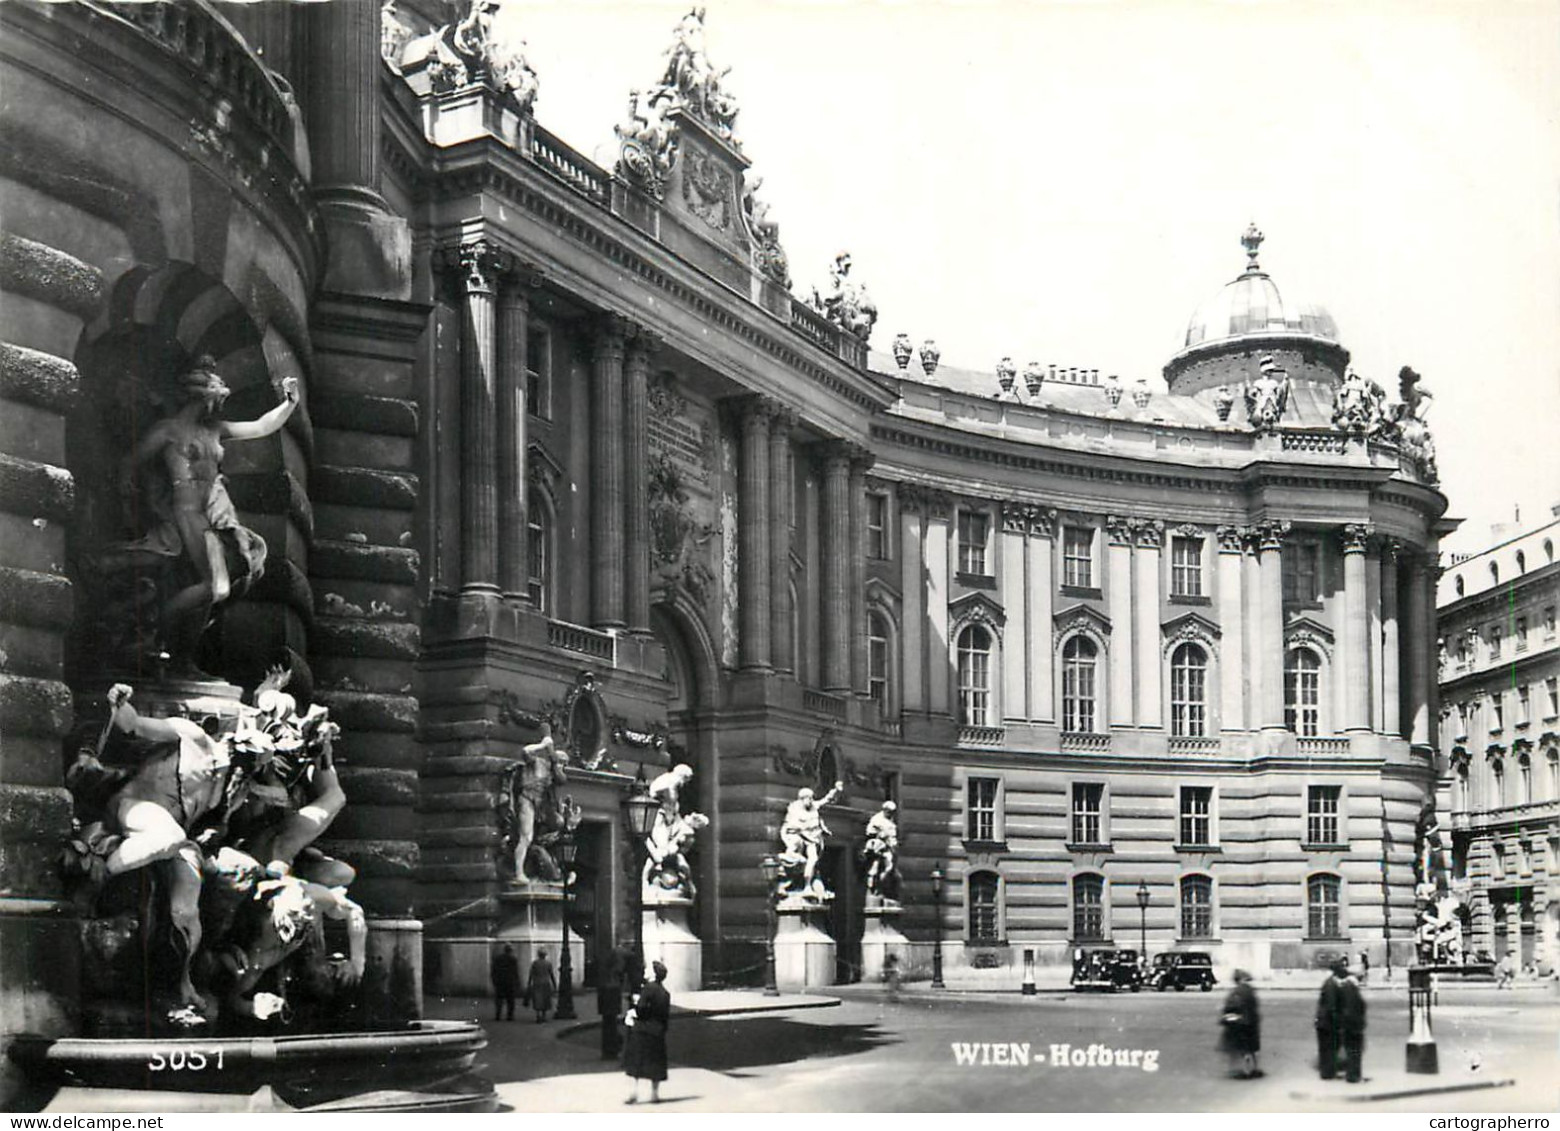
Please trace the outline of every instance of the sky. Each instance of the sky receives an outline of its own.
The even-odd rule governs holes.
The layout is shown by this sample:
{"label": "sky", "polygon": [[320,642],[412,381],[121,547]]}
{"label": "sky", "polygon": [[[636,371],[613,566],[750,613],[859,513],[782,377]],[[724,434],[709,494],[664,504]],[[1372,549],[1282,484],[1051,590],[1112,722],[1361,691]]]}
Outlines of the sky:
{"label": "sky", "polygon": [[[898,332],[938,341],[945,364],[991,370],[1002,356],[1148,379],[1156,388],[1195,308],[1244,269],[1240,233],[1254,220],[1267,236],[1260,260],[1286,298],[1318,302],[1332,313],[1356,369],[1395,391],[1398,368],[1412,364],[1435,396],[1431,416],[1450,515],[1467,520],[1442,548],[1469,552],[1487,543],[1492,522],[1537,526],[1560,500],[1560,0],[1280,2],[1003,2],[711,0],[706,19],[707,50],[741,107],[737,131],[780,229],[798,295],[825,285],[832,256],[845,249],[881,311],[872,344],[885,350]],[[687,1],[507,0],[502,19],[523,38],[540,82],[537,119],[573,147],[610,168],[630,89],[651,86]]]}

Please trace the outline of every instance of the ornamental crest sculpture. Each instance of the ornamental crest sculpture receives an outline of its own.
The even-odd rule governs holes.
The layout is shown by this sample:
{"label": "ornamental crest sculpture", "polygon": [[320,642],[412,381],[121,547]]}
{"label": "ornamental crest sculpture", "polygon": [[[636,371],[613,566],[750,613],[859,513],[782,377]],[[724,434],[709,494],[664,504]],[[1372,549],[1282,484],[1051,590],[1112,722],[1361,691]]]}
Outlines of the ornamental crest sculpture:
{"label": "ornamental crest sculpture", "polygon": [[693,512],[690,498],[684,486],[682,473],[670,456],[663,452],[655,452],[650,455],[648,482],[650,520],[653,561],[659,578],[671,585],[680,584],[701,609],[707,606],[714,574],[707,560],[706,547],[716,531],[712,525],[698,521]]}
{"label": "ornamental crest sculpture", "polygon": [[[466,16],[455,24],[447,24],[426,35],[409,39],[401,52],[398,69],[404,73],[425,69],[433,90],[446,93],[474,83],[485,83],[510,101],[520,114],[530,113],[539,89],[538,77],[525,59],[525,41],[495,34],[495,22],[502,0],[471,0]],[[386,22],[382,27],[382,51],[398,35]],[[382,20],[394,20],[393,10],[382,12]]]}
{"label": "ornamental crest sculpture", "polygon": [[1291,384],[1288,373],[1269,355],[1261,360],[1258,377],[1245,385],[1244,395],[1248,418],[1252,428],[1260,434],[1275,431],[1286,410]]}
{"label": "ornamental crest sculpture", "polygon": [[1335,428],[1352,435],[1363,437],[1371,436],[1380,431],[1385,420],[1385,391],[1377,382],[1364,379],[1351,369],[1336,391],[1332,422]]}
{"label": "ornamental crest sculpture", "polygon": [[618,175],[659,200],[664,197],[666,180],[670,175],[678,154],[679,140],[675,125],[667,117],[675,102],[674,96],[663,88],[647,93],[631,90],[627,122],[614,128],[619,144]]}
{"label": "ornamental crest sculpture", "polygon": [[725,232],[731,228],[734,208],[734,187],[732,175],[721,164],[702,152],[690,151],[682,180],[684,200],[691,212],[717,231]]}
{"label": "ornamental crest sculpture", "polygon": [[[86,974],[101,992],[137,1010],[152,1006],[137,1025],[157,1032],[202,1030],[212,1024],[268,1022],[310,1002],[324,1006],[363,981],[367,933],[364,911],[345,894],[357,872],[312,846],[346,805],[332,752],[339,730],[319,704],[300,714],[296,699],[283,690],[290,674],[273,668],[249,707],[224,698],[189,698],[155,703],[168,717],[144,713],[133,704],[133,688],[118,683],[107,692],[108,717],[100,732],[85,739],[65,777],[74,802],[73,832],[60,860],[81,909]],[[332,955],[324,942],[327,918],[345,922],[348,954]]]}
{"label": "ornamental crest sculpture", "polygon": [[757,198],[757,193],[763,182],[763,177],[745,177],[742,198],[742,210],[753,245],[754,264],[759,271],[783,287],[789,287],[791,282],[787,256],[780,244],[778,223],[769,218],[769,205]]}
{"label": "ornamental crest sculpture", "polygon": [[735,136],[735,122],[738,112],[736,101],[723,87],[722,82],[731,71],[729,66],[717,71],[709,59],[705,48],[704,5],[693,7],[674,29],[674,42],[666,51],[664,68],[656,93],[664,92],[671,95],[675,105],[708,126],[715,135],[735,148],[741,149]]}
{"label": "ornamental crest sculpture", "polygon": [[854,335],[864,343],[868,342],[878,316],[878,310],[864,286],[851,281],[849,277],[852,261],[849,252],[843,252],[836,256],[831,271],[831,291],[826,295],[820,295],[815,286],[810,305],[839,328]]}

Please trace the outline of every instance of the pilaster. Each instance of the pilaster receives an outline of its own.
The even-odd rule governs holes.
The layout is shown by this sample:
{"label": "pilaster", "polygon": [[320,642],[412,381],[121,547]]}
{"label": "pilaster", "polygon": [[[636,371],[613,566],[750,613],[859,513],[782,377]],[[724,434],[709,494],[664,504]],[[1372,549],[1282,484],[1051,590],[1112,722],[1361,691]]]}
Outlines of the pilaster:
{"label": "pilaster", "polygon": [[853,448],[850,468],[849,497],[850,544],[849,599],[849,642],[852,689],[860,696],[868,695],[869,667],[869,652],[866,628],[865,595],[866,563],[866,530],[865,511],[866,473],[873,466],[874,458],[862,448]]}
{"label": "pilaster", "polygon": [[623,429],[625,341],[631,326],[615,314],[602,317],[594,327],[592,374],[592,492],[591,503],[592,561],[591,622],[599,629],[624,627],[624,470]]}
{"label": "pilaster", "polygon": [[627,624],[632,633],[644,634],[650,633],[650,552],[648,459],[648,376],[651,359],[661,343],[657,336],[641,327],[628,345],[624,373],[624,419],[623,442],[625,487],[624,538],[625,543],[624,582]]}
{"label": "pilaster", "polygon": [[1136,675],[1137,722],[1140,727],[1163,728],[1163,699],[1160,649],[1160,559],[1164,524],[1156,520],[1140,520],[1135,524],[1133,622],[1133,635]]}
{"label": "pilaster", "polygon": [[538,270],[522,265],[502,277],[498,296],[497,493],[498,519],[498,586],[506,600],[522,601],[526,598],[528,575],[528,503],[526,369],[529,309],[532,290],[542,282]]}
{"label": "pilaster", "polygon": [[1250,539],[1257,558],[1258,590],[1258,623],[1254,649],[1261,677],[1259,725],[1264,730],[1284,730],[1284,647],[1282,585],[1282,543],[1290,525],[1286,522],[1268,521],[1252,526]]}
{"label": "pilaster", "polygon": [[1218,615],[1222,633],[1220,662],[1222,729],[1237,731],[1247,729],[1246,699],[1244,693],[1246,678],[1244,586],[1242,549],[1243,532],[1239,527],[1221,526],[1216,529]]}
{"label": "pilaster", "polygon": [[824,689],[836,693],[848,692],[851,688],[849,611],[850,547],[850,468],[852,452],[847,444],[830,441],[822,450],[823,476],[822,541],[822,672]]}
{"label": "pilaster", "polygon": [[1341,530],[1344,571],[1344,623],[1342,656],[1344,660],[1340,674],[1345,683],[1345,700],[1344,729],[1348,731],[1368,731],[1370,727],[1370,696],[1371,686],[1368,639],[1368,619],[1366,552],[1371,533],[1368,525],[1350,524]]}
{"label": "pilaster", "polygon": [[770,495],[769,429],[775,406],[761,397],[746,398],[740,405],[741,459],[739,470],[739,663],[744,670],[766,670],[771,666],[770,643],[771,620]]}
{"label": "pilaster", "polygon": [[1133,691],[1135,666],[1134,661],[1135,644],[1131,630],[1133,599],[1132,576],[1132,554],[1133,532],[1131,520],[1118,516],[1110,516],[1106,521],[1107,551],[1107,608],[1112,623],[1120,634],[1119,639],[1113,639],[1109,655],[1109,722],[1112,727],[1133,725],[1136,717]]}

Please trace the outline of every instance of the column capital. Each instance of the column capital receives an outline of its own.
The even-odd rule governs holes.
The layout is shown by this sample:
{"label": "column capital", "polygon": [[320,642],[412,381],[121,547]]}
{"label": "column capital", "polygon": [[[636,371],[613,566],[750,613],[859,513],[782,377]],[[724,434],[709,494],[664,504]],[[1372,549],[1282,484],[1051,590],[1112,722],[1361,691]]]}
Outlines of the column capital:
{"label": "column capital", "polygon": [[627,341],[633,330],[633,323],[624,317],[610,311],[596,317],[588,323],[587,336],[593,355],[599,358],[610,357],[621,359],[624,355]]}
{"label": "column capital", "polygon": [[1004,531],[1019,533],[1032,533],[1047,537],[1052,537],[1058,513],[1055,508],[1048,508],[1032,503],[1014,500],[1005,500],[1000,503]]}
{"label": "column capital", "polygon": [[1238,554],[1242,551],[1246,538],[1246,528],[1238,525],[1220,525],[1215,528],[1215,534],[1218,544],[1218,552],[1228,554]]}
{"label": "column capital", "polygon": [[1111,545],[1126,546],[1130,547],[1133,543],[1135,531],[1135,519],[1129,516],[1117,515],[1106,515],[1104,526]]}
{"label": "column capital", "polygon": [[781,409],[779,403],[763,394],[753,393],[746,393],[724,398],[720,403],[720,408],[731,422],[742,428],[766,427]]}
{"label": "column capital", "polygon": [[1339,529],[1344,555],[1364,554],[1369,547],[1373,534],[1373,527],[1369,524],[1348,524]]}
{"label": "column capital", "polygon": [[897,485],[897,495],[902,509],[915,509],[929,518],[947,518],[952,509],[952,498],[948,493],[915,482],[902,482]]}
{"label": "column capital", "polygon": [[1284,520],[1266,520],[1243,528],[1246,541],[1251,552],[1260,554],[1281,551],[1283,539],[1291,530],[1291,523]]}
{"label": "column capital", "polygon": [[476,238],[437,248],[434,253],[433,263],[436,270],[458,279],[466,294],[480,294],[493,295],[498,290],[500,278],[513,270],[514,256],[487,238]]}
{"label": "column capital", "polygon": [[664,346],[665,340],[661,335],[643,325],[631,324],[631,333],[628,339],[627,347],[631,355],[639,355],[648,359]]}
{"label": "column capital", "polygon": [[1164,526],[1163,521],[1158,519],[1137,519],[1134,525],[1134,533],[1136,541],[1136,545],[1142,548],[1159,549],[1163,544]]}
{"label": "column capital", "polygon": [[819,460],[826,468],[836,463],[847,464],[852,472],[863,474],[875,464],[876,456],[861,445],[842,439],[834,438],[818,442],[815,446]]}

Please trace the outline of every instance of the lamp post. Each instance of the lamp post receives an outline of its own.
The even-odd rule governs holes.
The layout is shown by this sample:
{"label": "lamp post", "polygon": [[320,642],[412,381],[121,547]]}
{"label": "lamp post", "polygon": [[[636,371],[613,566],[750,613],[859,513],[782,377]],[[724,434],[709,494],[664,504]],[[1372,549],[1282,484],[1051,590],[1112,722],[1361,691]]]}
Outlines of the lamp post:
{"label": "lamp post", "polygon": [[760,863],[760,868],[764,880],[767,929],[765,951],[765,981],[764,996],[780,997],[777,981],[775,947],[776,919],[776,884],[780,868],[779,862],[773,854],[765,854]]}
{"label": "lamp post", "polygon": [[939,864],[935,865],[930,876],[934,898],[935,935],[934,940],[932,988],[940,989],[946,988],[943,978],[943,925],[941,915],[941,910],[944,875]]}
{"label": "lamp post", "polygon": [[625,830],[630,839],[635,870],[630,878],[630,886],[633,892],[635,957],[638,962],[641,980],[645,968],[643,942],[643,890],[642,873],[647,850],[646,843],[654,822],[659,803],[649,794],[647,786],[642,777],[633,782],[633,791],[624,797],[621,804]]}
{"label": "lamp post", "polygon": [[1151,899],[1150,892],[1144,880],[1140,880],[1136,895],[1137,902],[1140,910],[1140,942],[1139,959],[1140,965],[1146,965],[1147,961],[1146,944],[1146,911]]}
{"label": "lamp post", "polygon": [[559,858],[562,866],[563,879],[562,922],[558,1001],[555,1013],[556,1020],[576,1020],[572,984],[572,963],[568,921],[570,901],[570,888],[573,868],[579,847],[572,831],[565,833],[558,843]]}

